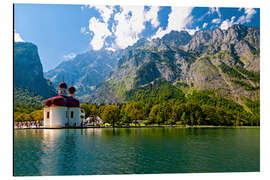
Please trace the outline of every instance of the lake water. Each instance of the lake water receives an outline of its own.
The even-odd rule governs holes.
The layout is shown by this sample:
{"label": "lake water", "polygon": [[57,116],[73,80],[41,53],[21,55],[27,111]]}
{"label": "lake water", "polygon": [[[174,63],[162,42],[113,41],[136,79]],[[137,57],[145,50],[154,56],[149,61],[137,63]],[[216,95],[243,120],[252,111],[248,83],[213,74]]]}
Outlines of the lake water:
{"label": "lake water", "polygon": [[14,176],[51,175],[81,175],[112,174],[177,173],[221,172],[235,172],[260,171],[260,128],[128,128],[116,129],[104,128],[102,129],[40,129],[14,130]]}

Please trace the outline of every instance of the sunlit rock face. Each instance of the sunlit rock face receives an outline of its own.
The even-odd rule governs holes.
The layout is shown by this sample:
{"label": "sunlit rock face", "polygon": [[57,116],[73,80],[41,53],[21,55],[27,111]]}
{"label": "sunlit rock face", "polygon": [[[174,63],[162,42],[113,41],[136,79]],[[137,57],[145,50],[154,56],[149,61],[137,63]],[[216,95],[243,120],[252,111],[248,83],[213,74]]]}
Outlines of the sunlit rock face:
{"label": "sunlit rock face", "polygon": [[[165,80],[172,84],[179,82],[179,81],[195,87],[199,90],[219,90],[221,96],[225,96],[234,100],[238,97],[243,96],[254,99],[259,98],[259,81],[251,82],[247,74],[242,77],[243,72],[251,71],[259,73],[260,45],[260,30],[256,28],[250,28],[240,25],[234,25],[226,30],[217,29],[213,30],[197,31],[193,36],[184,31],[173,31],[162,38],[150,40],[142,39],[130,47],[124,49],[122,55],[119,59],[117,67],[112,72],[109,78],[98,88],[94,91],[88,100],[97,103],[116,103],[125,101],[125,92],[137,88],[146,86],[156,80],[161,79]],[[241,81],[245,83],[251,83],[255,90],[246,90],[247,88],[235,83]]]}

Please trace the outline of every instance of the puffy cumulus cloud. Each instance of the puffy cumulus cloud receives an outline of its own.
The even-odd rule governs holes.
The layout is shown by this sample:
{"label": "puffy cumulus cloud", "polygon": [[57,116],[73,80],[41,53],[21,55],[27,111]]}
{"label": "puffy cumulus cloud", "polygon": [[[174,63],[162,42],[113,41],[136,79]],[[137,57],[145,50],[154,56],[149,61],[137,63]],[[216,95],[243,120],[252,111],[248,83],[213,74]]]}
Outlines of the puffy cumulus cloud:
{"label": "puffy cumulus cloud", "polygon": [[14,36],[14,41],[17,42],[24,42],[24,41],[20,35],[20,34],[15,31]]}
{"label": "puffy cumulus cloud", "polygon": [[256,10],[252,8],[240,8],[239,7],[238,11],[242,11],[244,9],[244,14],[241,16],[236,20],[236,17],[234,16],[230,19],[232,20],[227,19],[222,22],[220,26],[221,29],[227,29],[234,24],[239,24],[250,23],[252,18],[256,13]]}
{"label": "puffy cumulus cloud", "polygon": [[145,17],[146,21],[150,21],[153,27],[155,27],[155,28],[159,26],[160,23],[158,19],[158,12],[160,8],[155,6],[153,6],[150,8],[151,9],[145,12]]}
{"label": "puffy cumulus cloud", "polygon": [[107,23],[109,20],[113,12],[113,9],[115,9],[111,6],[106,5],[108,6],[91,6],[90,4],[89,8],[93,8],[97,10],[100,14],[104,22]]}
{"label": "puffy cumulus cloud", "polygon": [[237,23],[238,23],[242,24],[251,22],[252,17],[256,14],[256,10],[252,8],[244,8],[244,10],[245,14],[239,17],[237,21]]}
{"label": "puffy cumulus cloud", "polygon": [[89,21],[89,30],[93,32],[93,37],[90,43],[91,44],[93,49],[96,50],[98,50],[102,48],[104,44],[105,39],[109,36],[111,35],[111,33],[108,28],[108,24],[106,23],[101,22],[100,20],[94,17],[92,17]]}
{"label": "puffy cumulus cloud", "polygon": [[125,48],[130,45],[134,44],[140,37],[140,33],[145,29],[145,24],[146,22],[150,22],[153,27],[157,27],[159,24],[158,15],[159,7],[152,7],[151,6],[149,10],[147,10],[146,11],[144,7],[130,7],[126,6],[128,7],[122,7],[120,12],[116,13],[114,17],[114,20],[118,23],[112,28],[114,29],[115,41],[116,45],[120,48]]}
{"label": "puffy cumulus cloud", "polygon": [[225,22],[224,20],[220,26],[221,29],[224,30],[228,29],[231,25],[229,20],[225,20]]}
{"label": "puffy cumulus cloud", "polygon": [[252,17],[253,17],[254,14],[256,14],[256,10],[252,8],[245,8],[245,12],[248,22],[250,22]]}
{"label": "puffy cumulus cloud", "polygon": [[[143,7],[135,7],[137,6],[130,7],[128,6],[120,7],[120,11],[115,11],[115,8],[111,6],[89,6],[89,8],[93,8],[97,10],[100,15],[102,20],[100,20],[96,17],[92,17],[89,21],[89,30],[93,32],[93,37],[90,43],[95,51],[101,48],[105,45],[108,47],[105,48],[125,48],[130,45],[132,45],[140,38],[140,34],[145,28],[145,23],[149,21],[154,28],[158,27],[159,25],[158,15],[159,7],[151,7],[147,10]],[[107,37],[112,36],[114,37],[114,44],[108,45],[105,42]],[[109,22],[111,17],[113,21],[112,20],[111,29],[109,29]],[[82,28],[81,31],[85,31]]]}
{"label": "puffy cumulus cloud", "polygon": [[225,30],[226,30],[234,24],[235,24],[235,16],[234,16],[230,19],[232,20],[227,19],[222,22],[220,26],[220,29]]}
{"label": "puffy cumulus cloud", "polygon": [[[91,31],[93,36],[91,41],[90,44],[91,44],[93,49],[96,50],[98,50],[102,48],[107,37],[111,35],[113,35],[112,34],[108,28],[109,24],[108,23],[113,13],[114,8],[111,6],[92,6],[90,5],[85,7],[90,8],[92,8],[98,11],[101,17],[101,20],[95,17],[92,17],[89,21],[89,31]],[[89,34],[88,33],[82,26],[81,31],[81,33]]]}
{"label": "puffy cumulus cloud", "polygon": [[171,13],[169,14],[168,23],[168,24],[165,30],[164,30],[161,28],[158,29],[154,36],[152,36],[152,40],[154,38],[160,38],[164,36],[165,34],[169,33],[173,30],[178,31],[185,29],[186,25],[192,21],[192,18],[191,13],[193,8],[175,7],[171,7]]}
{"label": "puffy cumulus cloud", "polygon": [[121,12],[115,14],[114,19],[116,21],[115,30],[114,35],[115,33],[115,42],[120,48],[124,48],[135,43],[139,38],[139,35],[145,27],[144,22],[144,7],[122,7]]}
{"label": "puffy cumulus cloud", "polygon": [[62,57],[66,60],[70,60],[75,58],[76,56],[76,54],[75,53],[71,53],[66,55],[65,55]]}

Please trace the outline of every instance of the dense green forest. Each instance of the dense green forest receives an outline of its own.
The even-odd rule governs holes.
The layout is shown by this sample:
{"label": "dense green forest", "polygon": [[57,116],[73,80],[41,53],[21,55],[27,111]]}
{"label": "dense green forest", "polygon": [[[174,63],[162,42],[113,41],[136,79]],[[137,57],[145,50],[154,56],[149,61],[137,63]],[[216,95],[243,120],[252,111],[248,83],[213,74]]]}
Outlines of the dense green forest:
{"label": "dense green forest", "polygon": [[42,109],[43,105],[43,101],[41,96],[38,96],[30,92],[29,90],[21,88],[15,88],[14,91],[14,120],[15,122],[24,121],[39,121],[43,119],[43,111]]}
{"label": "dense green forest", "polygon": [[175,86],[170,84],[166,81],[158,80],[146,87],[132,90],[126,94],[127,103],[110,105],[83,104],[80,106],[86,110],[86,117],[93,115],[99,115],[105,123],[107,123],[118,126],[128,126],[132,123],[136,124],[136,120],[145,120],[143,124],[146,125],[193,125],[236,126],[258,126],[260,123],[260,104],[259,100],[255,101],[244,99],[244,105],[241,105],[229,99],[214,96],[212,91],[197,91],[191,89],[185,92]]}
{"label": "dense green forest", "polygon": [[[137,125],[137,120],[144,120],[143,125],[202,125],[225,126],[258,126],[260,123],[260,100],[254,101],[245,98],[243,106],[231,100],[220,97],[214,95],[213,91],[198,91],[192,88],[188,90],[183,90],[181,86],[175,86],[163,80],[158,80],[144,87],[131,90],[126,93],[126,103],[101,105],[84,103],[80,105],[86,111],[86,117],[93,116],[100,116],[104,123],[108,123],[114,126],[128,126],[132,124]],[[41,97],[31,95],[28,91],[20,89],[16,89],[15,93],[14,112],[14,117],[15,121],[43,120],[42,109],[43,105]]]}

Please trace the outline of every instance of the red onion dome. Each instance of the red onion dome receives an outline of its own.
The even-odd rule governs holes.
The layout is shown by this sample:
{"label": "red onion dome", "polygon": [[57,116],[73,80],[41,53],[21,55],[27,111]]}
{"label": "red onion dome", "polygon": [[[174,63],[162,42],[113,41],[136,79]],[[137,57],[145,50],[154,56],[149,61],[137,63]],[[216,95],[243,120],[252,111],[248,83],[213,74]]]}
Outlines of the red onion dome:
{"label": "red onion dome", "polygon": [[76,89],[74,86],[70,86],[68,89],[68,90],[70,94],[74,94],[76,90]]}
{"label": "red onion dome", "polygon": [[80,107],[80,103],[79,100],[76,99],[72,97],[68,97],[67,100],[67,106],[70,107]]}
{"label": "red onion dome", "polygon": [[67,89],[67,86],[65,82],[63,80],[59,85],[58,87],[63,89]]}

